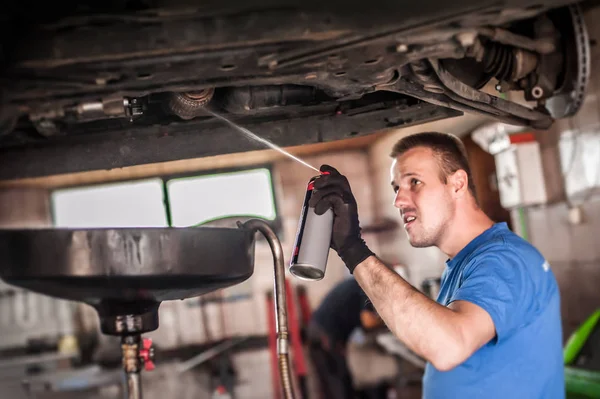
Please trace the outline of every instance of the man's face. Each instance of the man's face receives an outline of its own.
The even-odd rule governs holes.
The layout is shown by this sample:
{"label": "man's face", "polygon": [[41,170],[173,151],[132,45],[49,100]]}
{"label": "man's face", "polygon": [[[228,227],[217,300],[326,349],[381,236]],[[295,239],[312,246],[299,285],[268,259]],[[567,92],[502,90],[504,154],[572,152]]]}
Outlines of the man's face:
{"label": "man's face", "polygon": [[391,170],[392,186],[396,194],[394,204],[399,210],[411,245],[415,247],[425,247],[438,245],[454,214],[454,199],[452,195],[452,187],[448,184],[444,184],[441,178],[441,170],[432,150],[424,147],[416,147],[406,152],[394,160]]}

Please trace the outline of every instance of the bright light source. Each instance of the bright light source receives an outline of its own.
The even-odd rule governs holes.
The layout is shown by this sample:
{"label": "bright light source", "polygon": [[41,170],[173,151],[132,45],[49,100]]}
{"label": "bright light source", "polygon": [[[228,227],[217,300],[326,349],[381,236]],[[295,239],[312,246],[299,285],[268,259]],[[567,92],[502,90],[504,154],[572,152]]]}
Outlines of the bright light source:
{"label": "bright light source", "polygon": [[164,227],[168,225],[164,206],[163,185],[160,179],[149,180],[64,189],[54,191],[52,195],[53,212],[55,226],[67,228],[137,227]]}
{"label": "bright light source", "polygon": [[172,217],[172,225],[176,227],[188,227],[219,218],[229,216],[252,216],[273,220],[276,216],[269,169],[256,169],[237,172],[170,180],[167,185]]}

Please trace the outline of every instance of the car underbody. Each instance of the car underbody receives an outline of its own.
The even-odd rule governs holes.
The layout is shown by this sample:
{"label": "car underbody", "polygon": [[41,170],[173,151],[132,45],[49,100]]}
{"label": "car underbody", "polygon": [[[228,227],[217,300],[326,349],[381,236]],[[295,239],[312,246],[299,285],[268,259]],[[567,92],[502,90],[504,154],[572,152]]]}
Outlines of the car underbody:
{"label": "car underbody", "polygon": [[[278,145],[288,146],[331,141],[473,113],[488,116],[502,122],[546,130],[555,119],[573,115],[583,102],[590,69],[589,43],[582,12],[594,3],[575,4],[561,0],[544,1],[424,1],[364,2],[354,5],[343,2],[248,2],[240,3],[165,1],[62,2],[47,12],[31,12],[32,7],[49,7],[25,1],[3,4],[0,56],[0,180],[111,168],[261,149],[261,144],[250,142],[206,111],[218,112]],[[514,101],[519,94],[524,101]]]}

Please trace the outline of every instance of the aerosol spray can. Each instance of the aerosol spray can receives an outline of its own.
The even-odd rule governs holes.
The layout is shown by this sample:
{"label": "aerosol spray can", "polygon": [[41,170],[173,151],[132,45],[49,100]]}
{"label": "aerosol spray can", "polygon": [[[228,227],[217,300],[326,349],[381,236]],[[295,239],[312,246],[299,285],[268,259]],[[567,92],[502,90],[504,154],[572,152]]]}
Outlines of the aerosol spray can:
{"label": "aerosol spray can", "polygon": [[[313,177],[309,181],[301,213],[293,252],[290,264],[289,270],[292,275],[301,279],[313,281],[321,280],[325,274],[332,233],[334,215],[332,210],[328,209],[322,216],[315,213],[315,208],[309,207],[309,202],[314,190],[314,183],[317,177]],[[329,174],[325,172],[322,174]]]}

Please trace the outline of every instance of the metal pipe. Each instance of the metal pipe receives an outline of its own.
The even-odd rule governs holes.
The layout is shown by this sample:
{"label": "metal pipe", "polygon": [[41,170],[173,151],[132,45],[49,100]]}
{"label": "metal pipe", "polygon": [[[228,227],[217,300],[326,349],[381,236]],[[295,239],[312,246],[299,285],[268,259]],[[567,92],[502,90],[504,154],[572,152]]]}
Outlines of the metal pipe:
{"label": "metal pipe", "polygon": [[126,399],[142,399],[141,380],[141,374],[138,370],[138,372],[126,372],[127,386]]}
{"label": "metal pipe", "polygon": [[533,39],[526,36],[516,34],[501,28],[490,28],[484,27],[477,29],[478,33],[491,39],[499,43],[516,47],[539,53],[540,54],[549,54],[557,50],[554,40],[546,38]]}
{"label": "metal pipe", "polygon": [[142,366],[139,353],[141,342],[141,335],[125,335],[127,336],[122,336],[121,341],[123,367],[126,378],[126,391],[124,395],[124,399],[142,399],[141,372]]}
{"label": "metal pipe", "polygon": [[279,359],[279,369],[283,388],[284,398],[289,399],[295,398],[295,394],[293,388],[289,355],[289,337],[287,317],[287,311],[285,287],[285,277],[284,258],[281,243],[272,229],[265,221],[258,219],[251,219],[244,223],[238,222],[238,227],[261,232],[267,240],[273,254],[274,262],[274,297],[276,324],[277,340],[277,347]]}
{"label": "metal pipe", "polygon": [[[425,91],[422,85],[411,81],[404,78],[402,78],[390,85],[385,85],[377,86],[378,90],[383,90],[395,92],[412,96],[425,102],[440,106],[465,112],[475,112],[482,111],[480,108],[475,108],[475,104],[471,103],[469,105],[468,100],[464,99],[463,102],[458,102],[448,97],[447,94],[434,93]],[[509,116],[497,110],[493,113],[489,106],[483,112],[505,123],[520,126],[529,126],[532,122],[521,118]],[[479,106],[485,106],[485,104],[479,104]]]}

